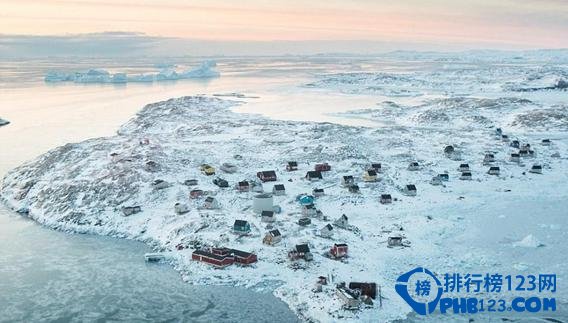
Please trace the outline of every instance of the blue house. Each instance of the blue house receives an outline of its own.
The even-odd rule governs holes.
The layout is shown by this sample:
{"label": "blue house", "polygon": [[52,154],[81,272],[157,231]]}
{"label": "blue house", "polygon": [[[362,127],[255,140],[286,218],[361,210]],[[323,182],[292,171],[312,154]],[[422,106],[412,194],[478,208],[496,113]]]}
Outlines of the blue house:
{"label": "blue house", "polygon": [[314,197],[310,195],[302,194],[297,196],[297,201],[302,205],[309,205],[314,203]]}

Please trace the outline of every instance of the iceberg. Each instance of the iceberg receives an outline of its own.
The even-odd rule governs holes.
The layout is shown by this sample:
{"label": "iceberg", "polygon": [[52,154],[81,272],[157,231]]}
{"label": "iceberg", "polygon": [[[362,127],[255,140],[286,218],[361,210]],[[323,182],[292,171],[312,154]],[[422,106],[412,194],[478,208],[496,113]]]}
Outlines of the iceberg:
{"label": "iceberg", "polygon": [[74,79],[74,75],[72,74],[68,74],[60,72],[53,71],[49,71],[45,76],[44,80],[46,81],[44,82],[60,82],[73,81]]}
{"label": "iceberg", "polygon": [[179,75],[175,70],[168,68],[160,71],[156,76],[156,80],[159,81],[177,80],[180,79]]}
{"label": "iceberg", "polygon": [[128,82],[154,82],[155,79],[155,75],[151,74],[138,74],[136,75],[128,76],[127,79]]}
{"label": "iceberg", "polygon": [[117,73],[113,75],[112,74],[110,82],[113,83],[127,83],[128,80],[127,77],[126,73]]}
{"label": "iceberg", "polygon": [[203,78],[215,78],[220,76],[219,72],[215,70],[216,62],[212,60],[208,60],[201,63],[198,67],[182,72],[175,71],[175,65],[158,65],[163,67],[157,74],[138,74],[130,76],[121,72],[113,74],[103,69],[91,69],[86,72],[81,72],[67,73],[54,71],[50,71],[45,75],[44,80],[49,83],[62,82],[71,82],[87,84],[88,83],[103,83],[122,84],[130,82],[143,82],[168,81],[184,79]]}
{"label": "iceberg", "polygon": [[212,60],[208,60],[203,62],[200,66],[194,69],[186,71],[181,74],[182,78],[212,78],[219,77],[220,73],[215,70],[216,62]]}

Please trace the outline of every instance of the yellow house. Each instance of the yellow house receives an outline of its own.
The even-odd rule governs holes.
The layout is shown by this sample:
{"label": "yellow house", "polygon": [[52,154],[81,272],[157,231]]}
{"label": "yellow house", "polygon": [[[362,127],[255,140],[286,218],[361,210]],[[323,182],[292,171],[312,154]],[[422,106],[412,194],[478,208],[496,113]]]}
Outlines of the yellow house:
{"label": "yellow house", "polygon": [[207,164],[202,164],[204,165],[201,165],[200,169],[204,174],[208,176],[213,175],[215,175],[215,168]]}
{"label": "yellow house", "polygon": [[373,182],[377,181],[377,172],[374,170],[368,170],[363,173],[363,180],[366,182]]}

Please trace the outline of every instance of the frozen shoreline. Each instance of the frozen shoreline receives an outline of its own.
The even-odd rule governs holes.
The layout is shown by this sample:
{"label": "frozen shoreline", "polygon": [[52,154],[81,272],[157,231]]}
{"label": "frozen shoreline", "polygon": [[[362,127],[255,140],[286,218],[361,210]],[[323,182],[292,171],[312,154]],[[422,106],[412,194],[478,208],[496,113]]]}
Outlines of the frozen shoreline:
{"label": "frozen shoreline", "polygon": [[[498,194],[506,187],[514,186],[521,198],[530,194],[535,185],[540,185],[551,196],[563,199],[563,193],[545,187],[565,188],[566,176],[558,173],[566,166],[565,159],[552,159],[546,149],[538,158],[551,164],[551,169],[539,177],[521,175],[522,167],[503,162],[507,174],[499,178],[488,176],[481,164],[482,152],[490,147],[508,150],[491,138],[489,128],[479,128],[476,133],[461,134],[461,128],[438,131],[420,129],[412,125],[380,129],[363,128],[305,122],[277,121],[228,111],[239,102],[203,97],[186,97],[147,105],[137,116],[120,128],[117,136],[93,139],[57,148],[7,174],[2,189],[2,199],[14,210],[28,210],[30,218],[57,230],[109,235],[144,241],[166,252],[186,281],[198,284],[235,284],[249,287],[275,280],[284,282],[275,291],[300,317],[325,321],[381,318],[387,320],[403,318],[409,309],[389,287],[397,276],[414,265],[434,266],[440,270],[452,268],[463,260],[449,258],[441,265],[437,259],[448,256],[441,246],[459,230],[459,214]],[[199,175],[199,165],[205,162],[217,166],[224,162],[236,163],[239,168],[237,174],[221,174],[231,185],[240,180],[253,178],[258,170],[276,169],[281,183],[286,184],[287,196],[274,198],[283,209],[275,225],[284,234],[284,242],[274,247],[261,244],[265,225],[249,210],[252,193],[238,193],[231,187],[220,191],[211,182],[212,178]],[[340,303],[329,286],[319,295],[311,292],[317,276],[333,273],[340,280],[374,281],[383,286],[383,308],[366,309],[356,313],[339,310]],[[229,268],[219,271],[191,261],[191,250],[175,251],[175,245],[198,240],[203,244],[224,245],[258,253],[259,263],[249,268]],[[316,205],[333,221],[343,213],[347,214],[351,223],[361,229],[361,236],[339,228],[331,240],[313,234],[327,222],[315,218],[313,227],[301,229],[297,225],[299,207],[293,199],[297,193],[311,192],[312,187],[328,187],[326,196],[317,200]],[[352,195],[339,185],[340,176],[350,174],[359,178],[366,164],[374,161],[382,162],[387,167],[380,183],[361,184],[362,195]],[[460,183],[455,176],[456,162],[443,157],[441,151],[446,143],[456,143],[465,150],[462,157],[475,168],[476,181]],[[183,180],[199,178],[199,188],[215,191],[223,209],[212,211],[197,210],[203,201],[190,201]],[[300,272],[290,267],[285,253],[299,242],[310,242],[316,259]],[[315,163],[325,161],[332,165],[332,172],[324,174],[323,182],[310,183],[300,179]],[[322,256],[334,242],[348,242],[351,252],[347,263],[332,260]],[[387,232],[401,228],[412,248],[386,249]],[[240,240],[229,232],[233,219],[247,219],[253,226],[253,235]],[[427,185],[432,173],[450,171],[453,180],[444,188]],[[398,190],[398,186],[415,183],[420,191],[417,197],[405,197]],[[127,217],[120,215],[120,206],[142,205],[142,213]],[[190,204],[192,211],[185,215],[175,215],[173,206],[178,200]],[[390,193],[399,200],[388,207],[377,202],[380,193]],[[152,190],[149,184],[155,179],[162,179],[174,184],[165,190]],[[286,173],[283,168],[288,159],[301,161],[299,172]],[[418,172],[408,172],[406,166],[415,159],[425,166]],[[144,165],[149,159],[161,165],[158,171],[146,171]],[[550,150],[565,150],[565,141],[559,141]],[[139,145],[144,138],[149,139],[149,145]],[[243,156],[242,160],[232,160],[236,154]],[[112,159],[109,153],[117,153],[119,158]],[[265,191],[271,191],[272,185],[265,185]],[[205,225],[209,228],[194,233]],[[465,201],[456,198],[466,195]]]}

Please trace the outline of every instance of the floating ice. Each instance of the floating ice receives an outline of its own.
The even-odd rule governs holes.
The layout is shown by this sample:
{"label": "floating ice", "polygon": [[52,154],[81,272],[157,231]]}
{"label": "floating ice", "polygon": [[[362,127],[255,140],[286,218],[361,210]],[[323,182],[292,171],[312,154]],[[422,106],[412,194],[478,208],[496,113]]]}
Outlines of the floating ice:
{"label": "floating ice", "polygon": [[513,243],[513,246],[516,247],[535,248],[544,246],[534,235],[530,234],[529,234],[521,240]]}

